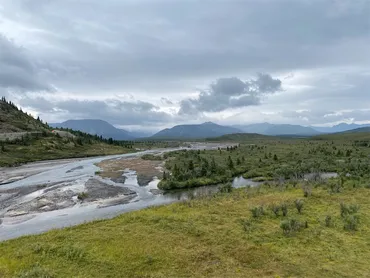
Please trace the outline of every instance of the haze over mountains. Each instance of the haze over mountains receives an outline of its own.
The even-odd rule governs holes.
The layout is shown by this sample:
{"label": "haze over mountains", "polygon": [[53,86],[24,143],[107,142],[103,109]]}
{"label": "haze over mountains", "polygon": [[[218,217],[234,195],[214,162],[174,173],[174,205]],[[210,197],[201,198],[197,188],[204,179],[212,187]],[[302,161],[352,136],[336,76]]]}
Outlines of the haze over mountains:
{"label": "haze over mountains", "polygon": [[69,120],[62,123],[50,124],[52,126],[58,128],[68,128],[82,131],[87,133],[100,135],[105,138],[112,138],[116,140],[131,140],[146,137],[156,139],[187,139],[216,137],[228,134],[243,133],[254,133],[273,136],[280,135],[312,136],[324,133],[330,133],[345,132],[351,130],[355,130],[358,132],[365,132],[370,125],[347,124],[343,123],[330,127],[308,127],[299,125],[260,123],[256,124],[227,126],[219,125],[212,122],[208,122],[200,124],[178,125],[171,128],[167,128],[160,131],[153,135],[151,133],[139,132],[131,132],[117,128],[105,121],[101,120],[85,119],[87,120]]}
{"label": "haze over mountains", "polygon": [[85,119],[83,120],[69,120],[62,123],[55,123],[49,124],[55,128],[67,128],[84,132],[94,135],[98,135],[104,138],[112,138],[115,140],[132,140],[137,138],[146,137],[150,135],[150,134],[130,132],[122,129],[117,128],[105,121],[96,119]]}

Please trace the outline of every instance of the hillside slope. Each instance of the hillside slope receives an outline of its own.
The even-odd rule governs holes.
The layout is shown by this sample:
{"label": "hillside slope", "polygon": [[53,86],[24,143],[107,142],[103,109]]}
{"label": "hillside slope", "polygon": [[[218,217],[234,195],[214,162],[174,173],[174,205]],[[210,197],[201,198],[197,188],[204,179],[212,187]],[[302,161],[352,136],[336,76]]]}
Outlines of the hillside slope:
{"label": "hillside slope", "polygon": [[5,98],[1,98],[0,103],[0,133],[24,132],[27,131],[43,131],[48,129],[48,126],[41,121],[42,120],[37,120],[20,109],[11,102],[6,100]]}
{"label": "hillside slope", "polygon": [[175,139],[182,138],[186,139],[187,138],[207,138],[216,137],[228,134],[241,133],[241,130],[231,127],[218,125],[211,122],[207,122],[202,124],[186,125],[178,125],[173,127],[169,129],[164,129],[152,136],[152,138]]}

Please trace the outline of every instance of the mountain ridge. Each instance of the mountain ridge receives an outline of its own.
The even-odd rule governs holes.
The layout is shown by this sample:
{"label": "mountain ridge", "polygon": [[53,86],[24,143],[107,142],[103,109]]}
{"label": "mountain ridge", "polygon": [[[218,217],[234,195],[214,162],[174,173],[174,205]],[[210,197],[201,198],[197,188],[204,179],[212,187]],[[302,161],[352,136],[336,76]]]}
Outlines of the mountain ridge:
{"label": "mountain ridge", "polygon": [[259,123],[247,125],[235,125],[233,126],[240,129],[244,132],[249,133],[258,133],[258,134],[274,136],[279,135],[317,135],[321,133],[311,127],[307,127],[299,125],[283,124],[271,124],[266,122],[264,123]]}
{"label": "mountain ridge", "polygon": [[228,134],[241,133],[243,132],[238,129],[232,127],[219,125],[212,122],[206,122],[201,124],[195,124],[177,125],[171,128],[167,128],[162,130],[151,136],[151,138],[164,139],[168,138],[169,139],[181,138],[188,139],[216,137]]}

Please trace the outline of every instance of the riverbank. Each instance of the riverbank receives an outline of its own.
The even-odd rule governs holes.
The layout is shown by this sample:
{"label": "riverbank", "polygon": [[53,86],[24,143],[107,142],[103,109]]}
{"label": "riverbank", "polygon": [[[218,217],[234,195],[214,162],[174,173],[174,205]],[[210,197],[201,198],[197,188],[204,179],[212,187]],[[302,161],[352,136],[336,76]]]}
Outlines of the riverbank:
{"label": "riverbank", "polygon": [[[155,207],[122,215],[111,220],[99,221],[61,230],[51,231],[45,234],[25,237],[0,243],[0,277],[8,277],[34,275],[54,277],[233,277],[366,277],[370,270],[368,262],[370,238],[370,190],[364,187],[358,188],[346,187],[342,193],[331,194],[325,185],[313,189],[310,197],[304,199],[301,187],[271,188],[262,186],[258,188],[238,189],[231,193],[219,194],[165,206]],[[358,205],[360,210],[355,214],[361,219],[355,230],[345,230],[346,219],[341,216],[340,203]],[[280,226],[287,219],[294,219],[301,224],[300,228],[287,234]],[[288,216],[284,217],[280,211],[277,217],[270,207],[286,203]],[[295,203],[297,199],[303,199],[303,208],[301,214],[297,211]],[[265,213],[254,217],[254,210],[262,206]]]}

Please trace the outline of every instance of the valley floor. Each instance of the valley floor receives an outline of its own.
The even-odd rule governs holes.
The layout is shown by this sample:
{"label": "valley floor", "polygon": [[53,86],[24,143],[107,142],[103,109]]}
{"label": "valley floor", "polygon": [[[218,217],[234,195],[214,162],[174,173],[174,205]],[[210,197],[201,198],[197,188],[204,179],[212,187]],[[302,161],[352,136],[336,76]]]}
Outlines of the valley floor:
{"label": "valley floor", "polygon": [[[235,190],[230,193],[224,193],[160,207],[155,207],[125,214],[110,220],[99,221],[60,230],[56,230],[40,235],[25,237],[0,243],[0,277],[6,277],[368,277],[370,272],[368,261],[370,254],[370,189],[365,187],[354,188],[346,187],[339,193],[330,193],[325,185],[313,188],[311,196],[304,198],[300,184],[295,188],[291,185],[287,187],[262,187]],[[360,220],[354,231],[345,230],[346,218],[341,217],[340,203],[348,205],[355,204],[360,207],[356,215]],[[301,223],[300,229],[283,234],[280,223],[287,219],[294,219]],[[275,216],[270,207],[283,204],[287,204],[288,216]],[[304,201],[302,213],[298,214],[295,205],[297,198]],[[256,208],[264,207],[264,213],[256,214]]]}

